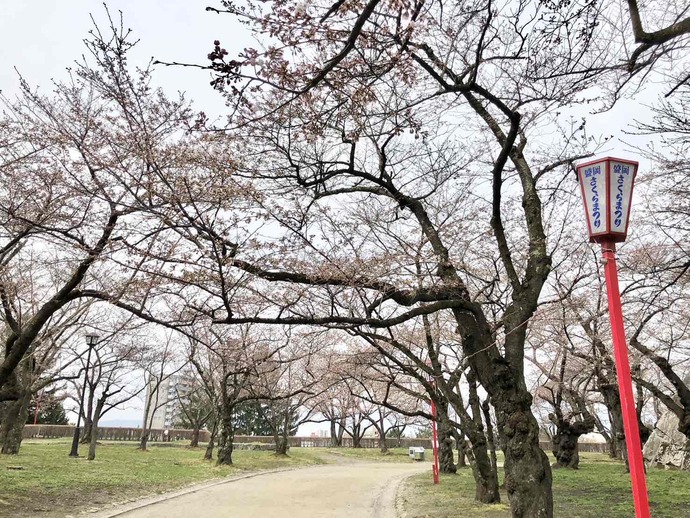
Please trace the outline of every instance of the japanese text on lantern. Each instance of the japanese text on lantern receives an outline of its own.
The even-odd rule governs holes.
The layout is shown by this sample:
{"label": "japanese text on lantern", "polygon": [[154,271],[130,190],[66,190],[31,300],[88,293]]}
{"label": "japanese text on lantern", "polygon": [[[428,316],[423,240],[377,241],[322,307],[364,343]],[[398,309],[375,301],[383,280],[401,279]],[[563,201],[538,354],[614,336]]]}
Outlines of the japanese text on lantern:
{"label": "japanese text on lantern", "polygon": [[589,182],[591,188],[592,196],[591,200],[592,202],[592,225],[598,229],[601,224],[601,213],[599,201],[598,180],[597,176],[601,174],[601,165],[595,165],[597,166],[587,167],[584,172],[585,177]]}
{"label": "japanese text on lantern", "polygon": [[624,193],[625,177],[629,175],[631,166],[623,164],[614,164],[614,174],[616,178],[616,186],[617,190],[615,198],[616,199],[614,217],[614,223],[616,227],[621,226],[623,214],[623,205]]}

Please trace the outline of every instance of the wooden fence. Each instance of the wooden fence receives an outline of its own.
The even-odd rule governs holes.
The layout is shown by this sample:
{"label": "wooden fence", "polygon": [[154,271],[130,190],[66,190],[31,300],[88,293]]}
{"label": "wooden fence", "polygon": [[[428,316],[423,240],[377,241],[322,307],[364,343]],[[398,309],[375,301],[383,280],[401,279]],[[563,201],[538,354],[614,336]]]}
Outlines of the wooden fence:
{"label": "wooden fence", "polygon": [[[303,447],[331,447],[331,439],[328,437],[290,437],[290,446]],[[418,447],[431,448],[431,439],[416,439],[408,438],[396,439],[390,438],[386,440],[386,447],[391,448],[400,447],[404,448],[413,447]],[[360,444],[361,448],[379,448],[379,438],[366,437],[361,439]],[[343,437],[342,442],[342,447],[352,447],[352,439],[348,437]],[[253,441],[260,438],[246,436],[245,439]],[[272,440],[272,436],[268,438],[261,438]]]}
{"label": "wooden fence", "polygon": [[[74,430],[74,425],[25,425],[23,432],[23,438],[69,438],[73,436]],[[142,428],[113,427],[98,427],[98,440],[125,441],[139,441]],[[151,429],[149,439],[153,442],[178,441],[190,441],[194,430],[184,429],[169,429],[167,436],[164,429]],[[289,446],[294,447],[331,447],[331,439],[327,437],[296,437],[289,437]],[[420,446],[431,449],[431,439],[419,439],[403,438],[398,441],[397,439],[386,439],[387,447],[401,447]],[[271,436],[253,436],[235,435],[235,443],[253,443],[272,444],[275,439]],[[362,448],[379,448],[378,438],[365,437],[360,442]],[[199,442],[207,442],[211,436],[207,430],[200,430]],[[342,441],[342,447],[352,447],[352,439],[344,437]]]}
{"label": "wooden fence", "polygon": [[[74,433],[74,425],[25,425],[23,432],[23,438],[59,438],[72,437]],[[116,427],[98,427],[98,439],[102,440],[121,441],[139,441],[141,433],[141,428]],[[190,441],[193,434],[193,430],[187,429],[174,429],[168,430],[167,436],[164,429],[150,429],[149,440],[153,442],[159,442],[181,440]],[[199,440],[206,443],[210,437],[209,431],[204,430],[199,431]]]}
{"label": "wooden fence", "polygon": [[[579,442],[578,445],[578,450],[581,454],[583,452],[594,453],[608,453],[609,449],[608,444],[604,443]],[[550,452],[552,448],[551,441],[540,442],[540,447],[545,451]]]}
{"label": "wooden fence", "polygon": [[[74,432],[74,425],[25,425],[23,433],[23,438],[63,438],[72,437]],[[138,441],[141,433],[141,428],[109,427],[99,427],[97,436],[100,440],[123,441]],[[182,429],[170,429],[166,437],[163,429],[155,429],[150,431],[150,441],[154,442],[177,441],[190,441],[194,430]],[[289,446],[294,447],[331,447],[331,439],[327,437],[296,437],[289,437]],[[419,439],[403,438],[399,439],[387,439],[386,443],[389,448],[398,447],[418,447],[431,448],[431,439]],[[236,435],[235,443],[253,443],[272,444],[274,440],[270,435],[265,437]],[[579,443],[579,452],[585,452],[608,453],[608,446],[604,443]],[[360,442],[362,448],[379,448],[378,438],[365,437]],[[207,430],[200,430],[199,442],[207,442],[211,436]],[[551,451],[551,442],[542,440],[540,447],[546,451]],[[342,443],[342,447],[352,447],[352,438],[344,437]]]}

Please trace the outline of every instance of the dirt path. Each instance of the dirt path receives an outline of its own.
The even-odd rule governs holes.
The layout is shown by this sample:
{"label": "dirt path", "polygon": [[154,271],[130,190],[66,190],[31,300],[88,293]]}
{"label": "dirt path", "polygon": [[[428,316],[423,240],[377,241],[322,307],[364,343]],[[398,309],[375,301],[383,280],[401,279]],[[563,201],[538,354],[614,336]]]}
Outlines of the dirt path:
{"label": "dirt path", "polygon": [[408,476],[430,468],[427,464],[366,463],[336,464],[266,474],[220,484],[118,515],[123,518],[269,518],[274,517],[317,518],[395,518],[395,498],[399,483]]}

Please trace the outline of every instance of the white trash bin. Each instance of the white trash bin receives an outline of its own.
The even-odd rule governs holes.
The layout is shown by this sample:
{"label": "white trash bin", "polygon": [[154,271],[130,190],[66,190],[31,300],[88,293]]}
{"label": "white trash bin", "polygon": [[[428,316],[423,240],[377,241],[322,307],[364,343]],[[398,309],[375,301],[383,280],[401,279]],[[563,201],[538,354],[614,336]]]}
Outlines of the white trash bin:
{"label": "white trash bin", "polygon": [[416,447],[414,450],[414,457],[413,457],[415,461],[423,461],[425,456],[425,449],[422,447]]}

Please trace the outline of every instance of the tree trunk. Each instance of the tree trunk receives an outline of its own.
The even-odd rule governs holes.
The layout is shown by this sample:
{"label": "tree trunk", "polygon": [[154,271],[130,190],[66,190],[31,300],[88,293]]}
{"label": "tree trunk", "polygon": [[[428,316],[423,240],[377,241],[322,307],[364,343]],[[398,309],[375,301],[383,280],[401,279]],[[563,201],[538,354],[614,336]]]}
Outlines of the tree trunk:
{"label": "tree trunk", "polygon": [[199,443],[200,429],[197,423],[195,423],[190,444],[190,447],[194,448],[198,447]]}
{"label": "tree trunk", "polygon": [[459,446],[462,458],[466,456],[472,469],[473,477],[475,481],[475,499],[480,502],[489,504],[500,502],[500,498],[497,469],[492,464],[488,453],[486,437],[481,426],[481,416],[478,414],[479,419],[476,426],[467,415],[461,420],[467,425],[465,429],[470,442],[470,448],[468,448],[464,440],[465,433],[459,432],[456,436],[456,441]]}
{"label": "tree trunk", "polygon": [[609,412],[612,431],[612,441],[614,444],[614,450],[618,459],[624,460],[627,459],[627,448],[625,440],[625,433],[622,416],[622,411],[618,395],[616,395],[615,400],[617,402],[615,406],[609,408]]}
{"label": "tree trunk", "polygon": [[453,447],[453,430],[446,411],[443,409],[437,413],[439,419],[437,420],[438,428],[439,467],[440,473],[455,474],[457,470],[454,460]]}
{"label": "tree trunk", "polygon": [[141,431],[140,439],[138,449],[142,451],[147,451],[147,446],[150,435],[148,428],[145,429]]}
{"label": "tree trunk", "polygon": [[207,445],[204,456],[204,460],[213,460],[213,450],[215,445],[214,443],[215,437],[211,437]]}
{"label": "tree trunk", "polygon": [[331,447],[338,447],[341,445],[341,441],[339,439],[337,432],[337,421],[333,417],[330,421],[330,443]]}
{"label": "tree trunk", "polygon": [[285,407],[285,411],[283,417],[282,429],[279,434],[279,441],[276,445],[276,455],[287,455],[289,448],[289,439],[291,410],[289,401],[287,401]]}
{"label": "tree trunk", "polygon": [[388,449],[386,443],[385,424],[383,419],[380,415],[378,422],[377,430],[379,435],[378,441],[379,445],[380,452],[383,454],[388,454]]}
{"label": "tree trunk", "polygon": [[91,461],[95,459],[96,453],[97,442],[98,434],[98,424],[99,418],[95,417],[92,423],[91,430],[89,448],[87,460]]}
{"label": "tree trunk", "polygon": [[204,456],[204,460],[209,460],[209,461],[213,459],[213,453],[217,431],[217,419],[216,417],[210,436],[209,441],[206,448]]}
{"label": "tree trunk", "polygon": [[378,443],[379,449],[381,454],[387,454],[389,451],[387,447],[385,434],[379,432]]}
{"label": "tree trunk", "polygon": [[31,399],[31,393],[27,391],[23,393],[19,399],[15,401],[9,401],[5,403],[5,410],[2,423],[2,427],[0,431],[0,442],[2,446],[0,452],[4,454],[14,455],[19,453],[22,440],[23,430],[27,419],[29,407]]}
{"label": "tree trunk", "polygon": [[609,450],[609,455],[625,461],[626,471],[629,471],[627,448],[625,440],[625,432],[623,423],[621,402],[617,386],[614,384],[600,382],[599,389],[603,397],[606,406],[608,410],[611,427],[611,444]]}
{"label": "tree trunk", "polygon": [[[458,444],[462,444],[463,452],[470,464],[475,482],[475,498],[482,503],[499,503],[500,499],[497,470],[493,467],[489,457],[481,416],[481,410],[477,393],[476,377],[469,371],[467,377],[469,388],[469,402],[472,409],[472,417],[467,413],[460,390],[455,391],[448,385],[439,383],[439,387],[443,388],[444,395],[452,405],[459,417],[461,429],[456,440],[460,437]],[[471,449],[463,442],[466,435],[471,444]],[[442,412],[444,408],[441,404],[436,407]]]}
{"label": "tree trunk", "polygon": [[579,465],[578,434],[569,433],[569,427],[565,427],[556,432],[552,439],[552,452],[556,460],[552,468],[565,468],[578,469]]}
{"label": "tree trunk", "polygon": [[342,447],[344,434],[345,432],[345,420],[344,418],[340,418],[338,431],[337,436],[337,445],[338,447]]}
{"label": "tree trunk", "polygon": [[455,436],[456,446],[456,450],[458,454],[458,459],[457,463],[456,468],[463,468],[467,467],[466,454],[466,445],[464,435],[458,433]]}
{"label": "tree trunk", "polygon": [[615,454],[615,457],[623,460],[627,458],[627,452],[626,448],[621,405],[618,389],[615,383],[611,383],[600,375],[598,380],[599,384],[599,390],[603,398],[609,414],[609,419],[611,426],[611,446],[609,450],[611,456]]}
{"label": "tree trunk", "polygon": [[500,497],[497,472],[493,467],[489,456],[485,439],[483,434],[473,441],[471,440],[471,454],[470,459],[476,486],[475,497],[476,500],[483,503],[496,503],[500,502]]}
{"label": "tree trunk", "polygon": [[480,402],[477,391],[477,383],[475,374],[471,370],[466,373],[469,390],[468,402],[472,411],[472,419],[465,418],[465,432],[471,443],[471,452],[470,461],[476,486],[475,499],[483,503],[496,503],[500,502],[497,468],[491,461],[488,450],[487,439],[484,429]]}
{"label": "tree trunk", "polygon": [[87,402],[87,407],[85,411],[82,416],[83,420],[83,426],[82,426],[80,442],[82,444],[86,444],[90,443],[92,422],[93,411],[94,401],[94,396],[93,387],[90,386],[88,393]]}
{"label": "tree trunk", "polygon": [[216,465],[232,465],[232,455],[234,447],[234,425],[233,421],[234,407],[226,403],[222,406],[220,420],[221,420],[220,429],[220,441]]}
{"label": "tree trunk", "polygon": [[103,408],[108,396],[105,391],[103,397],[98,400],[93,416],[90,429],[90,435],[89,450],[87,460],[91,461],[95,459],[98,435],[98,423],[103,412]]}
{"label": "tree trunk", "polygon": [[454,474],[458,471],[454,461],[454,456],[452,442],[452,436],[439,430],[438,438],[439,442],[439,469],[441,473]]}
{"label": "tree trunk", "polygon": [[562,468],[579,469],[579,454],[578,443],[579,437],[583,434],[591,432],[594,428],[594,421],[591,416],[582,421],[576,422],[572,424],[562,419],[558,419],[556,423],[556,433],[552,439],[552,451],[556,460],[553,466],[555,468]]}
{"label": "tree trunk", "polygon": [[531,411],[532,397],[523,387],[502,387],[494,391],[491,402],[495,410],[499,427],[503,430],[502,436],[505,441],[505,485],[509,499],[513,518],[553,518],[552,475],[548,457],[539,446],[539,426]]}
{"label": "tree trunk", "polygon": [[[139,444],[138,449],[143,451],[147,451],[147,446],[150,434],[150,428],[149,417],[151,412],[152,396],[150,393],[147,399],[144,413],[144,417],[142,427],[140,434]],[[155,394],[155,390],[151,393]]]}
{"label": "tree trunk", "polygon": [[91,417],[89,417],[84,419],[82,428],[81,433],[80,444],[86,444],[90,443],[91,437],[92,421]]}
{"label": "tree trunk", "polygon": [[276,436],[275,440],[276,444],[276,455],[287,455],[288,449],[288,439],[283,435],[281,434]]}
{"label": "tree trunk", "polygon": [[487,443],[489,451],[492,467],[497,473],[497,461],[496,448],[493,427],[490,410],[490,404],[488,398],[482,402],[482,413],[483,413],[486,430]]}
{"label": "tree trunk", "polygon": [[[642,419],[642,413],[644,405],[644,394],[642,385],[636,382],[636,413],[641,444],[643,446],[649,438],[653,430],[645,424]],[[690,438],[690,433],[685,433],[686,437]],[[682,428],[679,423],[679,431],[683,432]],[[688,432],[690,432],[689,428]]]}
{"label": "tree trunk", "polygon": [[609,457],[613,459],[617,459],[618,458],[617,441],[610,437],[607,442],[608,443]]}
{"label": "tree trunk", "polygon": [[283,419],[282,426],[274,428],[275,455],[287,455],[288,449],[289,417],[289,409],[287,409]]}

